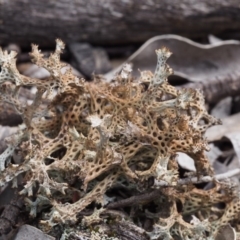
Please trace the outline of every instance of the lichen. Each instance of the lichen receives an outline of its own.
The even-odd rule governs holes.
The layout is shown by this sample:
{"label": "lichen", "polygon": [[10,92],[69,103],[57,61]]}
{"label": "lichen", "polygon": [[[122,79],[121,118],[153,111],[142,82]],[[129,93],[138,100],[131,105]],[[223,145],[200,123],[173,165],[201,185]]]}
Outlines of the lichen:
{"label": "lichen", "polygon": [[[51,210],[40,222],[43,229],[48,231],[58,224],[67,225],[76,223],[79,213],[87,208],[93,202],[92,215],[98,217],[85,216],[81,223],[86,225],[99,224],[110,217],[107,213],[107,192],[117,184],[124,184],[124,180],[138,192],[142,185],[143,191],[150,187],[144,187],[144,183],[152,178],[166,183],[162,193],[162,198],[155,199],[154,204],[159,208],[164,206],[162,199],[167,199],[170,204],[169,216],[165,218],[153,213],[147,215],[153,222],[152,231],[148,231],[148,236],[152,239],[171,239],[175,234],[185,239],[209,239],[216,234],[221,226],[225,225],[234,218],[236,213],[240,211],[238,197],[227,193],[225,184],[217,183],[215,187],[208,191],[197,189],[191,184],[178,186],[179,168],[176,162],[176,152],[183,152],[193,158],[197,171],[197,176],[212,175],[213,171],[205,154],[208,147],[204,134],[207,128],[221,122],[208,114],[205,108],[203,94],[197,89],[182,89],[178,90],[169,84],[167,78],[174,71],[165,63],[172,53],[166,48],[157,50],[158,63],[154,74],[148,71],[141,72],[138,79],[131,78],[131,66],[126,64],[121,73],[110,82],[105,81],[102,77],[94,77],[93,81],[88,82],[73,75],[70,68],[64,72],[62,68],[67,66],[60,61],[60,54],[64,48],[64,43],[58,39],[55,52],[46,59],[36,45],[32,45],[31,55],[33,63],[48,70],[51,76],[43,80],[35,79],[21,75],[16,67],[15,52],[3,52],[0,48],[0,63],[1,67],[0,80],[1,100],[13,105],[22,118],[24,123],[16,134],[8,138],[8,147],[0,156],[0,176],[1,186],[17,178],[19,174],[25,173],[21,194],[25,195],[26,205],[32,217],[36,217],[37,213],[45,210],[44,205],[51,205]],[[27,86],[37,88],[36,96],[31,104],[22,103],[18,96],[20,89]],[[16,148],[23,154],[24,160],[19,164],[12,164],[9,160]],[[212,207],[223,201],[227,206],[221,214],[211,211]],[[196,216],[199,211],[208,212],[201,219]],[[184,209],[179,213],[176,203],[180,201]],[[190,222],[183,217],[190,214],[194,216]],[[207,231],[210,237],[205,236]],[[99,203],[101,208],[96,208]],[[154,185],[150,188],[158,188]]]}

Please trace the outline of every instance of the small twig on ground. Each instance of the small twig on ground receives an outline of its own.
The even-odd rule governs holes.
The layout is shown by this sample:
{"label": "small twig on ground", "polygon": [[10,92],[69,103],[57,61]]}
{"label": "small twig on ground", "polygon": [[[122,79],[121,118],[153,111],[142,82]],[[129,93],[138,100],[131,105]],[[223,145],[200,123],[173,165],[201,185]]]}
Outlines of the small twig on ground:
{"label": "small twig on ground", "polygon": [[[225,173],[216,175],[212,177],[210,176],[203,176],[199,178],[195,177],[191,177],[182,179],[179,179],[177,183],[179,185],[185,185],[191,183],[195,184],[200,183],[205,183],[210,182],[214,180],[220,180],[232,177],[237,175],[240,174],[240,169],[236,169],[229,171]],[[157,187],[164,186],[173,186],[169,184],[168,183],[163,181],[159,181],[155,180],[155,184],[153,184]]]}
{"label": "small twig on ground", "polygon": [[[126,199],[115,202],[113,202],[108,205],[107,204],[107,209],[113,209],[136,205],[141,204],[152,201],[153,200],[157,197],[162,194],[161,190],[160,189],[156,189],[151,192],[148,192],[140,195],[134,196],[131,197]],[[235,169],[225,173],[216,175],[212,177],[210,176],[203,176],[198,179],[197,177],[191,177],[183,179],[179,179],[178,181],[178,185],[184,185],[192,183],[194,184],[201,183],[205,183],[210,182],[214,180],[220,180],[229,178],[240,174],[240,169]],[[160,181],[156,181],[155,179],[155,186],[158,187],[171,187],[174,186],[167,183],[168,182]]]}
{"label": "small twig on ground", "polygon": [[158,189],[151,192],[148,192],[140,195],[134,196],[131,197],[126,199],[115,202],[113,202],[108,205],[107,204],[107,209],[110,209],[119,208],[131,205],[131,206],[140,204],[141,203],[148,202],[153,200],[160,195],[161,195],[161,191]]}
{"label": "small twig on ground", "polygon": [[110,229],[116,233],[120,239],[125,240],[145,240],[149,239],[149,238],[146,233],[145,230],[137,226],[133,223],[129,221],[117,221],[116,223],[113,223],[110,225]]}

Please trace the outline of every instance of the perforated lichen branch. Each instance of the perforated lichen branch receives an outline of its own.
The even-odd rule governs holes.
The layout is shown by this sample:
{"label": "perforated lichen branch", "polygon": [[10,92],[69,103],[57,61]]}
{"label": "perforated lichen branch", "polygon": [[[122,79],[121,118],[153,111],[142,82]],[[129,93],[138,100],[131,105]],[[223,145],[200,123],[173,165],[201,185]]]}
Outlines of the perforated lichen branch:
{"label": "perforated lichen branch", "polygon": [[[207,219],[197,220],[192,224],[182,219],[184,214],[194,214],[199,211],[208,209],[208,216],[214,215],[215,232],[223,225],[235,217],[228,214],[228,207],[223,215],[229,216],[226,221],[211,211],[211,207],[224,200],[229,205],[234,198],[233,194],[228,195],[226,190],[220,193],[219,187],[215,186],[210,199],[206,197],[207,191],[195,189],[190,182],[179,184],[184,179],[179,179],[176,158],[176,152],[184,152],[194,159],[197,171],[198,179],[202,176],[212,177],[212,170],[204,151],[208,150],[207,141],[204,136],[206,129],[220,121],[209,115],[205,109],[203,96],[199,90],[189,89],[178,90],[169,84],[167,79],[173,70],[165,63],[171,54],[168,49],[164,48],[157,50],[158,63],[154,74],[147,71],[141,73],[138,79],[131,78],[131,65],[126,65],[121,73],[109,83],[100,77],[96,78],[91,82],[86,82],[73,75],[70,69],[62,71],[65,65],[60,60],[60,54],[64,48],[64,44],[61,40],[57,40],[56,51],[46,59],[36,45],[32,45],[32,51],[30,55],[34,63],[48,70],[51,76],[44,80],[34,79],[21,75],[16,68],[15,52],[9,54],[0,50],[0,63],[1,67],[0,80],[1,101],[9,102],[21,115],[24,123],[22,129],[10,139],[6,151],[0,155],[1,186],[17,178],[19,174],[25,172],[23,186],[20,194],[25,195],[26,204],[33,218],[40,210],[44,211],[43,205],[49,204],[52,208],[41,222],[42,227],[47,231],[57,224],[65,225],[74,224],[78,218],[78,214],[89,206],[93,206],[93,216],[97,215],[97,221],[93,221],[91,216],[85,217],[82,223],[87,226],[101,222],[101,218],[111,219],[101,214],[110,200],[107,194],[118,184],[125,188],[132,188],[132,194],[149,191],[150,186],[154,188],[161,188],[157,182],[164,182],[163,198],[173,203],[170,211],[172,215],[167,218],[153,217],[154,229],[147,234],[153,239],[162,235],[169,238],[174,235],[194,239],[194,233],[204,237],[204,231],[208,231],[211,222]],[[35,99],[30,105],[21,102],[18,96],[19,89],[26,86],[35,86],[37,91]],[[149,198],[141,203],[140,199],[135,206],[141,212],[142,206],[153,202],[160,209],[162,205],[162,197],[154,199]],[[22,163],[13,165],[9,160],[16,148],[21,152],[24,158]],[[176,205],[180,201],[183,205],[184,213],[178,212]],[[132,227],[134,217],[129,216]],[[148,185],[153,178],[156,184]],[[102,208],[96,208],[100,204]]]}

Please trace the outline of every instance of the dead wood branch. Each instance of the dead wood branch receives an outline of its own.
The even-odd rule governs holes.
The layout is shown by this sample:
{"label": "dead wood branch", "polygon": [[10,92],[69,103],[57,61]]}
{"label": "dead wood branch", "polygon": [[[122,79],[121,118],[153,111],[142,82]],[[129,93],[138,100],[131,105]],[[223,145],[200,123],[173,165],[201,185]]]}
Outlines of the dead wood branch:
{"label": "dead wood branch", "polygon": [[103,1],[87,0],[82,0],[76,1],[70,0],[44,0],[40,1],[36,0],[12,0],[10,1],[1,1],[0,6],[0,29],[1,35],[0,44],[3,45],[13,42],[20,44],[20,46],[28,46],[32,43],[42,44],[40,45],[49,47],[54,45],[54,39],[59,38],[68,43],[73,42],[87,42],[95,44],[115,44],[138,43],[143,42],[156,35],[173,33],[193,38],[198,38],[207,37],[209,33],[233,39],[240,37],[239,31],[240,25],[239,17],[240,13],[239,1],[235,0],[224,1],[212,0],[204,0],[200,2],[196,0],[187,0],[181,1],[181,5],[177,0],[166,1],[168,0],[158,1],[132,0],[126,1],[120,0],[107,0]]}

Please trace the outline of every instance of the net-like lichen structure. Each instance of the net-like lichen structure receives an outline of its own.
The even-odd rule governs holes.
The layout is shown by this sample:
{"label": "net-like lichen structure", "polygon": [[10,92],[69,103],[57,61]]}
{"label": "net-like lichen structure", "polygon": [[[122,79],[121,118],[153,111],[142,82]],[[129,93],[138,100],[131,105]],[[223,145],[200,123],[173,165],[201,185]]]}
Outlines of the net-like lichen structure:
{"label": "net-like lichen structure", "polygon": [[[43,80],[31,78],[20,74],[16,67],[16,53],[0,51],[0,96],[1,100],[12,105],[21,116],[24,124],[19,127],[19,131],[7,139],[8,148],[0,155],[0,185],[2,186],[11,181],[17,186],[17,178],[20,173],[23,177],[23,187],[19,194],[25,195],[25,201],[32,217],[36,217],[41,211],[45,213],[40,223],[46,232],[56,225],[70,226],[80,221],[87,226],[118,222],[122,226],[124,220],[129,222],[129,226],[133,226],[151,239],[172,239],[175,235],[185,239],[214,239],[219,229],[235,218],[240,209],[240,205],[234,190],[224,183],[216,182],[211,190],[198,189],[192,184],[179,184],[179,167],[176,160],[177,152],[186,153],[194,160],[198,177],[214,174],[205,154],[208,145],[203,133],[212,125],[219,124],[219,120],[209,115],[205,108],[203,94],[197,89],[177,89],[169,84],[167,79],[173,70],[165,63],[172,53],[165,47],[156,51],[158,60],[155,72],[143,71],[138,78],[131,77],[131,67],[127,64],[109,83],[102,76],[94,76],[93,81],[88,82],[73,75],[72,70],[60,61],[60,55],[66,45],[58,38],[55,51],[46,59],[36,45],[32,45],[31,56],[33,63],[49,71],[50,77]],[[135,204],[134,211],[122,213],[107,209],[109,202],[114,202],[114,190],[118,187],[129,191],[124,197],[136,195],[157,189],[162,193],[153,199]],[[35,87],[37,91],[35,97],[31,103],[24,102],[19,99],[19,91],[27,87]],[[16,149],[23,155],[23,161],[18,164],[11,163],[10,159]],[[140,223],[143,218],[149,220],[151,226],[148,228]],[[224,203],[227,207],[216,210],[219,203]],[[80,219],[79,214],[85,211],[91,212]]]}

